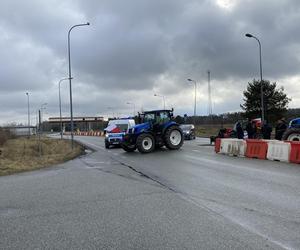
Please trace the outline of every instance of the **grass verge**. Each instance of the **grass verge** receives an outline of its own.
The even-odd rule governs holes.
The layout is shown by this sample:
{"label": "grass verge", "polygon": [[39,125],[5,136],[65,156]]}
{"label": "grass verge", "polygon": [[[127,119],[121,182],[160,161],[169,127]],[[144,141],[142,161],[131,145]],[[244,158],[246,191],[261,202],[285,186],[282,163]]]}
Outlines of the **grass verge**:
{"label": "grass verge", "polygon": [[8,139],[0,148],[0,176],[12,174],[14,173],[38,169],[61,163],[72,159],[84,153],[84,147],[76,142],[74,144],[74,149],[72,150],[69,140],[63,140],[48,138],[41,138],[40,143],[37,137],[33,137],[29,139],[25,138]]}
{"label": "grass verge", "polygon": [[[202,137],[206,137],[215,136],[218,134],[220,129],[221,129],[221,125],[213,124],[205,124],[201,125],[196,125],[195,130],[196,136]],[[224,124],[223,127],[226,128],[233,128],[233,124]]]}

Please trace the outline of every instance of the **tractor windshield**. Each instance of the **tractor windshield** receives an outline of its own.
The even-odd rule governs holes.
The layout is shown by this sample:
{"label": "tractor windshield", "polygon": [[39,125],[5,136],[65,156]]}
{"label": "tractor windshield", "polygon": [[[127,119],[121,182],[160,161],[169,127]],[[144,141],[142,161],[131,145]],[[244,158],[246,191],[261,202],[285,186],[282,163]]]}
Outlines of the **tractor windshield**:
{"label": "tractor windshield", "polygon": [[169,113],[167,112],[160,112],[157,116],[157,123],[162,124],[166,123],[170,120]]}
{"label": "tractor windshield", "polygon": [[146,122],[150,122],[156,124],[163,124],[169,121],[170,121],[170,117],[168,112],[166,112],[162,111],[164,112],[147,113],[144,114],[143,121]]}
{"label": "tractor windshield", "polygon": [[151,122],[155,121],[155,114],[153,113],[146,113],[144,116],[144,120],[143,118],[144,122]]}

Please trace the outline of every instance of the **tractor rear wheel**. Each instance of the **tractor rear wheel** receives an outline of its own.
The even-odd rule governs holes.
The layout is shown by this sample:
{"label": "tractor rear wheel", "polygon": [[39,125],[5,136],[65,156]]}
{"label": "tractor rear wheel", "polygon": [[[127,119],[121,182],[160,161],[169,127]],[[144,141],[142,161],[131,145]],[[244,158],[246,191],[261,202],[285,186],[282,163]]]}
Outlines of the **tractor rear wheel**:
{"label": "tractor rear wheel", "polygon": [[153,151],[155,147],[155,141],[154,137],[150,134],[145,133],[140,135],[139,135],[136,142],[137,146],[137,149],[142,153],[149,153]]}
{"label": "tractor rear wheel", "polygon": [[172,150],[179,149],[182,145],[184,140],[182,131],[179,127],[175,126],[173,126],[169,128],[165,131],[164,138],[165,144],[167,148]]}
{"label": "tractor rear wheel", "polygon": [[291,128],[287,130],[283,133],[282,140],[293,141],[300,141],[300,128]]}

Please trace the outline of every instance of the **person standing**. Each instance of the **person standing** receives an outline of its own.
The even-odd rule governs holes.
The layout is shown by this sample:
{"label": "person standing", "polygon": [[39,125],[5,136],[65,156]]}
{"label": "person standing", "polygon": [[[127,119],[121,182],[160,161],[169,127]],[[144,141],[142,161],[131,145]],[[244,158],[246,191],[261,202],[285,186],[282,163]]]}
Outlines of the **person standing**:
{"label": "person standing", "polygon": [[253,139],[257,139],[257,129],[256,122],[254,121],[252,121],[252,130],[253,132],[252,137]]}
{"label": "person standing", "polygon": [[285,118],[281,118],[280,121],[279,119],[275,128],[275,139],[277,140],[281,140],[283,135],[283,134],[287,128],[287,124],[286,123]]}
{"label": "person standing", "polygon": [[240,122],[239,121],[236,125],[237,138],[239,139],[243,139],[244,137],[244,132]]}
{"label": "person standing", "polygon": [[246,126],[246,130],[248,135],[248,139],[253,139],[254,132],[252,124],[250,119],[248,119],[248,122]]}
{"label": "person standing", "polygon": [[272,127],[267,123],[269,122],[265,121],[263,127],[262,126],[262,131],[263,139],[271,139]]}

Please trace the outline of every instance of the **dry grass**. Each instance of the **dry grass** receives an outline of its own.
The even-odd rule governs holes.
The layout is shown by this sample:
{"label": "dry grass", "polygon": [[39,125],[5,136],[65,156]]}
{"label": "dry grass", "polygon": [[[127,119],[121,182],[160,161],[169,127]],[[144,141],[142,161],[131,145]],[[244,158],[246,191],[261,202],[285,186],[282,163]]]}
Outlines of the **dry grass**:
{"label": "dry grass", "polygon": [[[210,125],[211,124],[207,124],[203,125],[197,125],[195,129],[196,131],[196,135],[200,137],[205,137],[216,136],[218,133],[221,127],[221,125],[214,124]],[[233,124],[224,124],[223,127],[226,128],[233,128]]]}
{"label": "dry grass", "polygon": [[0,149],[0,175],[6,175],[14,173],[37,169],[60,163],[67,161],[76,157],[84,153],[84,148],[80,145],[76,143],[73,151],[71,148],[70,141],[64,140],[45,138],[41,138],[40,148],[37,138],[34,137],[29,139],[25,138],[9,139],[4,144]]}
{"label": "dry grass", "polygon": [[0,147],[4,145],[5,142],[9,139],[14,138],[14,137],[9,130],[4,129],[0,127]]}

